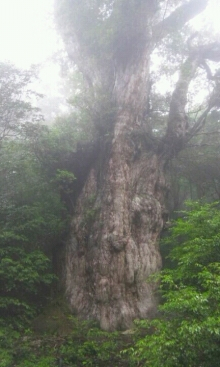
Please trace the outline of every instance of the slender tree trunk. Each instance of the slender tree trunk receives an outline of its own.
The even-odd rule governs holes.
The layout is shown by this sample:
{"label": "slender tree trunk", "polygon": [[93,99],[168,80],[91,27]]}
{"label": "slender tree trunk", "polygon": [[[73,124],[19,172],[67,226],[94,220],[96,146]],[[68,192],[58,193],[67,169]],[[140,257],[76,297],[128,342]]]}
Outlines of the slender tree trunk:
{"label": "slender tree trunk", "polygon": [[113,136],[110,146],[104,153],[104,159],[101,164],[97,161],[91,171],[86,184],[79,198],[73,223],[72,236],[68,244],[66,254],[66,272],[67,291],[71,306],[80,315],[87,318],[91,317],[99,320],[102,328],[106,330],[113,330],[117,328],[128,328],[134,318],[142,318],[150,315],[156,310],[155,284],[149,280],[149,276],[161,268],[161,260],[158,248],[158,239],[163,223],[162,218],[165,183],[163,172],[163,163],[159,156],[145,145],[142,140],[141,125],[139,121],[147,95],[148,60],[144,57],[140,62],[139,68],[129,67],[115,87],[119,106],[121,106],[116,119]]}

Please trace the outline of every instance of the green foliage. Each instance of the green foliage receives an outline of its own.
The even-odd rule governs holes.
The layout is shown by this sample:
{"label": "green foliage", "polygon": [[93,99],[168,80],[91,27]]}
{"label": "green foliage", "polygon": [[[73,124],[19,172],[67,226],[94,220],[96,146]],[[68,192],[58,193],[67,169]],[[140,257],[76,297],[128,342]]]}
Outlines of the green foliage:
{"label": "green foliage", "polygon": [[160,307],[161,316],[153,321],[143,321],[139,322],[140,329],[144,328],[146,336],[140,337],[131,353],[133,359],[143,361],[143,365],[155,367],[179,367],[183,366],[192,367],[196,366],[207,367],[214,367],[219,365],[220,351],[220,311],[219,307],[220,297],[220,237],[219,233],[220,225],[220,212],[217,204],[208,204],[190,203],[190,211],[182,212],[183,217],[177,220],[171,230],[171,235],[165,240],[166,244],[172,244],[173,248],[170,254],[170,258],[174,264],[175,268],[163,270],[160,276],[162,297],[163,303]]}
{"label": "green foliage", "polygon": [[12,64],[0,62],[0,98],[1,102],[0,107],[0,142],[4,139],[24,134],[27,126],[42,119],[38,109],[32,106],[30,101],[30,97],[40,97],[40,95],[28,89],[28,85],[36,75],[36,72],[33,67],[31,70],[21,70],[12,65]]}
{"label": "green foliage", "polygon": [[54,127],[50,129],[37,123],[41,117],[38,110],[31,105],[31,96],[38,96],[27,88],[34,75],[34,70],[26,71],[18,70],[13,65],[0,63],[0,98],[2,102],[0,108],[0,159],[0,287],[0,325],[11,325],[20,329],[24,327],[36,313],[40,311],[50,295],[50,288],[55,280],[52,261],[56,262],[54,249],[62,243],[69,219],[61,195],[67,195],[67,201],[74,195],[73,184],[75,177],[68,165],[71,160],[71,154],[77,150],[77,140],[84,134],[78,123],[73,124],[73,116],[58,119]]}
{"label": "green foliage", "polygon": [[99,204],[96,204],[96,196],[97,195],[93,194],[88,197],[86,202],[84,206],[83,219],[81,223],[82,227],[86,226],[90,226],[94,221],[100,210],[100,208]]}
{"label": "green foliage", "polygon": [[[44,160],[40,160],[34,145],[43,136],[46,141],[46,128],[37,124],[33,124],[37,118],[38,111],[30,105],[30,101],[26,102],[31,93],[27,88],[33,73],[20,71],[8,64],[0,64],[0,90],[2,103],[0,112],[2,125],[1,124],[0,169],[0,315],[0,325],[14,325],[18,328],[23,328],[32,317],[39,311],[50,295],[49,290],[56,277],[53,273],[52,264],[53,250],[55,246],[59,244],[67,222],[66,210],[61,201],[60,194],[55,175],[46,168],[46,162],[50,159],[49,155],[44,154]],[[73,180],[73,175],[68,172],[68,181]],[[55,173],[59,167],[59,161],[54,169]],[[26,140],[21,139],[25,131]],[[59,176],[65,174],[61,170]]]}
{"label": "green foliage", "polygon": [[93,367],[103,366],[103,362],[108,365],[110,360],[111,365],[115,363],[119,363],[122,359],[119,354],[117,342],[119,342],[119,334],[115,332],[116,333],[110,333],[104,332],[97,328],[93,323],[89,322],[83,322],[78,320],[74,318],[71,318],[73,325],[73,332],[69,336],[64,344],[60,347],[60,353],[61,357],[66,364],[70,364],[73,366],[84,366]]}
{"label": "green foliage", "polygon": [[72,184],[76,178],[72,172],[66,170],[62,170],[58,169],[56,174],[55,181],[58,185],[58,188],[63,192],[67,193],[68,194],[73,194],[71,187]]}
{"label": "green foliage", "polygon": [[208,117],[205,125],[201,131],[190,141],[190,146],[186,147],[172,162],[170,165],[170,178],[171,186],[170,195],[168,203],[169,210],[172,214],[172,217],[177,215],[174,213],[182,209],[186,200],[201,200],[208,202],[218,201],[220,198],[220,188],[219,149],[219,111],[212,111]]}
{"label": "green foliage", "polygon": [[92,73],[97,74],[101,71],[105,71],[105,77],[112,76],[113,68],[113,59],[120,64],[125,64],[132,59],[133,62],[143,50],[144,41],[146,41],[146,19],[155,7],[155,3],[150,4],[149,2],[132,0],[120,0],[116,1],[108,0],[99,0],[79,2],[78,0],[69,1],[69,0],[55,1],[56,18],[59,29],[66,43],[71,40],[71,44],[77,42],[77,50],[75,53],[75,60],[78,64],[85,75],[89,75],[93,78]]}
{"label": "green foliage", "polygon": [[0,327],[0,367],[10,367],[14,366],[21,367],[32,367],[33,365],[39,367],[53,367],[57,366],[56,361],[56,356],[52,354],[52,349],[49,354],[49,348],[43,348],[43,339],[38,339],[33,336],[32,332],[28,329],[22,334],[14,330],[9,327]]}
{"label": "green foliage", "polygon": [[68,330],[68,332],[59,334],[59,329],[56,334],[47,333],[43,335],[35,334],[29,329],[22,333],[18,333],[8,327],[0,329],[0,367],[10,367],[14,366],[23,367],[35,366],[40,367],[71,366],[81,367],[85,366],[90,367],[101,367],[104,365],[108,367],[116,366],[127,367],[131,366],[130,362],[126,354],[122,353],[123,348],[128,347],[132,341],[132,337],[117,332],[111,333],[104,332],[97,328],[93,322],[84,321],[80,321],[72,316],[66,315],[67,321],[62,320],[67,323],[72,330]]}
{"label": "green foliage", "polygon": [[15,346],[16,343],[20,336],[18,332],[14,330],[8,325],[7,327],[0,327],[0,367],[7,367],[12,366],[13,360],[13,353]]}
{"label": "green foliage", "polygon": [[46,289],[52,283],[55,278],[52,272],[51,262],[47,256],[51,256],[51,249],[59,240],[65,225],[63,217],[65,212],[60,200],[59,193],[55,191],[52,183],[47,181],[43,174],[39,162],[29,148],[27,143],[13,141],[3,144],[1,151],[0,172],[0,257],[0,296],[1,324],[9,322],[20,327],[32,317],[45,301],[47,293]]}
{"label": "green foliage", "polygon": [[74,113],[68,116],[59,117],[51,128],[41,125],[36,125],[31,129],[29,129],[28,134],[30,149],[35,156],[39,161],[43,170],[48,179],[55,179],[58,170],[71,172],[71,165],[72,155],[77,151],[78,141],[88,141],[91,137],[91,132],[86,122],[84,126]]}
{"label": "green foliage", "polygon": [[23,327],[39,310],[45,302],[45,295],[43,291],[47,290],[46,286],[50,285],[55,278],[53,274],[49,259],[40,251],[35,250],[35,251],[28,252],[21,248],[17,248],[9,245],[8,248],[0,249],[1,262],[0,263],[0,278],[1,282],[0,291],[0,306],[1,314],[0,323],[3,324],[11,323],[17,327]]}
{"label": "green foliage", "polygon": [[92,89],[88,89],[87,85],[80,74],[82,81],[80,78],[75,92],[69,100],[69,103],[76,109],[75,120],[78,126],[77,129],[81,132],[80,140],[84,140],[86,139],[91,141],[95,137],[99,138],[107,134],[112,131],[112,127],[116,112],[115,101],[112,100],[111,95],[105,86],[97,86]]}
{"label": "green foliage", "polygon": [[104,54],[102,47],[107,51],[107,47],[109,42],[111,42],[111,37],[112,29],[108,24],[109,22],[107,17],[104,22],[104,12],[99,11],[103,7],[103,11],[105,8],[107,13],[110,8],[111,1],[108,1],[103,4],[103,1],[97,0],[91,2],[89,1],[84,2],[72,1],[71,2],[67,0],[68,1],[56,2],[56,11],[59,27],[63,28],[63,24],[66,23],[67,27],[73,31],[73,26],[75,31],[80,40],[80,42],[85,53],[85,48],[87,48],[86,53],[95,58],[99,57]]}

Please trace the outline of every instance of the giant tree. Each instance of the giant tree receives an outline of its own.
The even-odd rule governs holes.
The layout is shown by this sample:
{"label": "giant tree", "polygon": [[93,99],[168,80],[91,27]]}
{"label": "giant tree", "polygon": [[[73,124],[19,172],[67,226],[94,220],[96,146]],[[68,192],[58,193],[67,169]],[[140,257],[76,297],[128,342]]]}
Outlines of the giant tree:
{"label": "giant tree", "polygon": [[[71,306],[80,316],[99,320],[101,327],[108,330],[128,327],[134,318],[150,317],[156,308],[155,285],[146,279],[161,267],[161,260],[157,244],[159,235],[163,225],[165,208],[164,204],[167,188],[165,173],[168,161],[180,151],[197,131],[204,125],[207,115],[218,103],[218,77],[212,73],[208,61],[218,62],[220,58],[220,45],[216,42],[198,44],[195,34],[189,35],[186,49],[181,62],[178,81],[171,96],[168,115],[164,115],[164,133],[156,136],[150,105],[151,80],[150,73],[151,56],[155,48],[169,35],[179,31],[194,17],[206,8],[209,0],[172,1],[165,17],[163,8],[169,2],[156,0],[64,0],[55,2],[56,18],[70,57],[78,67],[83,76],[85,84],[85,106],[90,112],[91,120],[95,121],[100,136],[96,143],[97,150],[81,192],[77,200],[70,239],[66,247],[65,277],[67,294]],[[213,90],[202,109],[193,120],[188,118],[186,111],[188,87],[201,66],[206,72],[208,77],[212,80]]]}

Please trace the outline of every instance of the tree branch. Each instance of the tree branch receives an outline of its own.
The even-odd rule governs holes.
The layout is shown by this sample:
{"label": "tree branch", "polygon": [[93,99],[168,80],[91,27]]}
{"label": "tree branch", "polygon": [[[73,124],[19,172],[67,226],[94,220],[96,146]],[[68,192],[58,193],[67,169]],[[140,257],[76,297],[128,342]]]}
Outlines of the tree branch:
{"label": "tree branch", "polygon": [[220,60],[220,42],[214,42],[209,44],[203,45],[201,45],[197,47],[195,47],[193,52],[197,54],[199,54],[201,60],[209,60],[215,62],[219,62]]}
{"label": "tree branch", "polygon": [[[177,83],[171,99],[170,107],[167,125],[167,131],[162,143],[162,153],[169,157],[177,154],[184,146],[204,125],[208,114],[212,108],[220,107],[220,80],[217,73],[212,77],[211,71],[205,62],[205,58],[214,61],[220,61],[220,43],[216,42],[211,44],[197,46],[193,49],[190,50],[190,55],[182,66],[179,79]],[[216,82],[212,93],[203,112],[199,117],[191,128],[189,127],[188,120],[185,110],[187,102],[187,96],[189,85],[195,75],[196,71],[199,66],[205,68],[208,78]]]}
{"label": "tree branch", "polygon": [[198,132],[205,124],[207,116],[210,111],[212,107],[209,104],[208,106],[205,110],[197,120],[192,127],[188,132],[186,138],[186,142],[190,141],[192,137],[196,135]]}
{"label": "tree branch", "polygon": [[173,141],[174,145],[178,144],[178,149],[181,148],[181,145],[186,135],[188,128],[188,120],[185,112],[185,108],[187,103],[187,96],[189,85],[194,76],[197,69],[199,65],[199,58],[194,56],[189,56],[182,66],[179,79],[176,85],[176,87],[172,95],[170,106],[169,117],[168,115],[167,132],[164,140]]}
{"label": "tree branch", "polygon": [[211,70],[207,63],[206,64],[205,60],[201,63],[201,67],[204,68],[205,72],[206,71],[207,78],[210,80],[215,80],[213,75],[212,74]]}
{"label": "tree branch", "polygon": [[192,0],[187,3],[186,3],[179,7],[174,11],[166,18],[155,26],[153,30],[153,37],[154,37],[156,41],[158,41],[165,37],[170,33],[175,32],[182,28],[187,22],[196,16],[204,10],[208,4],[208,0]]}

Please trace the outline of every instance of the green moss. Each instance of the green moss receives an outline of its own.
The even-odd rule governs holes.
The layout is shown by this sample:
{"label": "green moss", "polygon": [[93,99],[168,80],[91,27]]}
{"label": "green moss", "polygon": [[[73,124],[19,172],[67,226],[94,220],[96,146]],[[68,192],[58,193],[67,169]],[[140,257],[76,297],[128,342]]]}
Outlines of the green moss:
{"label": "green moss", "polygon": [[96,217],[100,210],[100,207],[96,206],[95,207],[96,196],[95,194],[91,194],[86,201],[84,208],[83,218],[82,222],[82,226],[89,226],[94,222]]}

